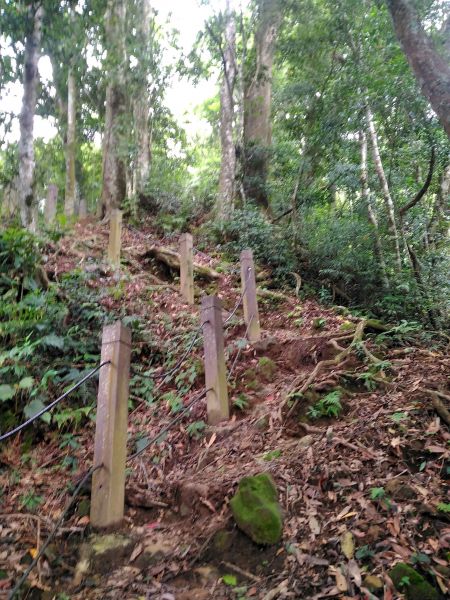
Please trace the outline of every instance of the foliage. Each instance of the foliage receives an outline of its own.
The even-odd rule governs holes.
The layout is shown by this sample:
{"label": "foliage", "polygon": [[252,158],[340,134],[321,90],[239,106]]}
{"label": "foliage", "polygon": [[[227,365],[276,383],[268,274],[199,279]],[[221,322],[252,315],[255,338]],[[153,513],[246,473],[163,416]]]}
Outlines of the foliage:
{"label": "foliage", "polygon": [[[62,276],[58,287],[52,284],[48,285],[43,278],[40,256],[45,243],[24,230],[11,228],[0,233],[0,340],[2,348],[0,355],[0,374],[2,382],[0,390],[0,413],[5,429],[13,425],[23,412],[25,417],[31,417],[49,401],[83,377],[99,360],[99,339],[91,331],[100,331],[109,318],[99,303],[99,294],[88,286],[89,276],[77,271]],[[66,427],[69,423],[77,425],[92,412],[95,381],[90,380],[71,397],[71,408],[62,407],[51,417],[47,412],[42,418],[48,422],[52,419],[60,427]],[[82,406],[76,406],[77,399],[82,402]]]}
{"label": "foliage", "polygon": [[318,419],[322,417],[331,417],[338,418],[342,410],[342,405],[340,401],[341,395],[340,390],[336,390],[331,392],[322,398],[308,409],[308,417],[312,419]]}

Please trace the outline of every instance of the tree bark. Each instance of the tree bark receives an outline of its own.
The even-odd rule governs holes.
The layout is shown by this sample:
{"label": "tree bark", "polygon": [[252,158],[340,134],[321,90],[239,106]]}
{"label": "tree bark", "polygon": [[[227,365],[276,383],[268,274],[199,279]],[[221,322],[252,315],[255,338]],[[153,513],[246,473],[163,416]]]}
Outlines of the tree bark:
{"label": "tree bark", "polygon": [[361,155],[361,173],[360,177],[361,185],[361,196],[366,207],[369,221],[373,227],[375,255],[376,255],[381,276],[382,284],[385,289],[389,289],[389,284],[381,239],[379,234],[378,221],[375,207],[372,201],[371,192],[369,187],[368,176],[367,145],[367,137],[365,132],[361,130],[359,136]]}
{"label": "tree bark", "polygon": [[397,269],[400,271],[402,267],[400,249],[400,245],[398,232],[395,219],[395,210],[393,201],[391,196],[387,179],[384,170],[379,149],[378,136],[376,130],[372,113],[369,105],[367,103],[366,108],[366,119],[371,141],[372,153],[375,167],[382,191],[386,209],[388,222],[393,244],[395,249],[395,254]]}
{"label": "tree bark", "polygon": [[234,205],[236,154],[233,132],[234,104],[233,94],[236,76],[236,57],[235,53],[236,39],[236,32],[235,17],[230,8],[230,1],[227,0],[226,7],[225,40],[225,48],[223,54],[223,79],[220,92],[220,128],[221,150],[221,164],[219,182],[219,190],[217,207],[219,218],[224,219],[229,219]]}
{"label": "tree bark", "polygon": [[20,213],[22,226],[33,230],[35,226],[35,217],[33,220],[37,208],[33,190],[35,165],[34,160],[34,120],[37,98],[37,89],[39,78],[38,64],[40,56],[41,36],[43,13],[42,6],[36,7],[32,4],[29,8],[30,22],[30,29],[25,41],[24,71],[23,80],[23,95],[21,112],[19,117],[20,127],[19,154],[19,173],[18,190]]}
{"label": "tree bark", "polygon": [[104,130],[103,145],[102,184],[101,206],[98,212],[99,216],[109,216],[111,210],[120,208],[126,194],[126,170],[123,154],[121,130],[124,126],[124,118],[126,110],[124,76],[125,48],[125,5],[124,0],[108,0],[105,25],[108,52],[108,84],[106,92],[105,123]]}
{"label": "tree bark", "polygon": [[272,72],[277,34],[281,21],[281,9],[279,0],[259,0],[259,14],[257,31],[255,35],[256,63],[255,70],[251,83],[247,88],[244,100],[244,188],[247,197],[252,198],[261,208],[269,209],[269,200],[266,185],[269,162],[269,150],[271,143],[271,125],[270,118],[271,114]]}
{"label": "tree bark", "polygon": [[450,137],[450,64],[439,54],[433,41],[426,33],[418,18],[417,14],[409,0],[386,0],[393,20],[396,34],[402,46],[408,61],[415,76],[419,83],[423,93],[430,103],[446,132]]}
{"label": "tree bark", "polygon": [[76,81],[73,66],[69,66],[67,82],[68,83],[67,118],[67,136],[65,150],[66,171],[65,194],[65,214],[68,218],[73,217],[74,213],[76,198],[76,175],[75,171],[76,151]]}
{"label": "tree bark", "polygon": [[[135,184],[135,190],[138,195],[144,194],[143,193],[150,174],[151,160],[151,132],[150,109],[150,100],[148,88],[148,69],[144,67],[142,75],[142,88],[133,101],[133,112],[136,146],[137,150],[136,159],[136,165],[134,178]],[[137,0],[137,18],[136,25],[138,42],[144,56],[144,64],[149,63],[148,59],[151,53],[151,38],[152,34],[151,17],[151,6],[149,0]]]}

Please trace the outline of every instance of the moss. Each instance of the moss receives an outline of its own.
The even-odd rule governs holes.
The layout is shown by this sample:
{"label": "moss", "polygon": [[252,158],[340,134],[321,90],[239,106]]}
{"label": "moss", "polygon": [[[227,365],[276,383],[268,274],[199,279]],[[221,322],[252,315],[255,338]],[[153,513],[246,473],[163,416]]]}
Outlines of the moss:
{"label": "moss", "polygon": [[246,388],[250,390],[257,390],[261,387],[259,381],[258,383],[257,378],[256,371],[253,369],[247,369],[243,374],[243,380]]}
{"label": "moss", "polygon": [[220,530],[214,535],[213,544],[214,549],[222,553],[230,549],[232,544],[232,540],[233,536],[231,532],[226,530]]}
{"label": "moss", "polygon": [[276,486],[270,474],[262,473],[255,476],[245,477],[240,481],[237,492],[230,502],[231,509],[235,520],[239,528],[243,531],[256,543],[264,545],[275,544],[282,538],[282,519],[281,508],[278,502]]}
{"label": "moss", "polygon": [[405,594],[407,600],[439,600],[439,595],[437,591],[416,570],[404,563],[398,563],[389,571],[389,575],[398,591]]}
{"label": "moss", "polygon": [[273,360],[265,356],[264,356],[259,359],[258,364],[258,373],[262,379],[268,382],[272,382],[274,379],[276,371],[276,365]]}

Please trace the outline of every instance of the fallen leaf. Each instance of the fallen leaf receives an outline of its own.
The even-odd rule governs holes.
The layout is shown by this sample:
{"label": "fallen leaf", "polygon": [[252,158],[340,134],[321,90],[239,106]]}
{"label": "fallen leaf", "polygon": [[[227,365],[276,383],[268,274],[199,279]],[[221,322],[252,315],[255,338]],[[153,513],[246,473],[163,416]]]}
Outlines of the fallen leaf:
{"label": "fallen leaf", "polygon": [[132,562],[141,554],[143,550],[143,546],[142,544],[138,544],[134,549],[130,557],[130,562]]}
{"label": "fallen leaf", "polygon": [[350,531],[346,531],[341,537],[340,541],[341,545],[341,550],[345,557],[349,560],[353,558],[354,554],[354,541],[352,533]]}
{"label": "fallen leaf", "polygon": [[312,516],[309,519],[309,526],[313,534],[318,535],[320,534],[321,528],[319,523],[316,517]]}
{"label": "fallen leaf", "polygon": [[348,587],[346,578],[344,576],[339,568],[330,565],[329,569],[329,573],[335,577],[336,581],[336,586],[339,591],[342,592],[348,591]]}

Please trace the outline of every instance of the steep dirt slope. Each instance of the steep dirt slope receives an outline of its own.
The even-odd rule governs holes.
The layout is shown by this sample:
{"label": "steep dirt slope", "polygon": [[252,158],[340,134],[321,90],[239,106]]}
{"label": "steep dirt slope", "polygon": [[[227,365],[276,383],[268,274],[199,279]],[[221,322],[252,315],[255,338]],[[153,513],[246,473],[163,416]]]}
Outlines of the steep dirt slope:
{"label": "steep dirt slope", "polygon": [[[36,572],[29,577],[33,587],[30,597],[53,598],[61,591],[71,598],[149,598],[163,600],[205,598],[401,598],[386,573],[397,561],[414,562],[443,597],[447,590],[450,531],[448,514],[449,430],[436,411],[448,395],[449,362],[440,338],[424,349],[411,334],[369,322],[359,340],[354,337],[362,321],[340,308],[323,308],[313,300],[267,293],[260,298],[263,340],[253,345],[245,344],[241,308],[231,320],[226,335],[228,367],[234,366],[230,379],[231,421],[220,426],[203,428],[207,413],[202,399],[129,466],[126,521],[112,548],[86,572],[78,561],[89,532],[87,489]],[[58,243],[46,266],[50,278],[57,281],[63,272],[79,267],[95,274],[90,283],[105,291],[101,303],[110,310],[140,318],[141,326],[133,356],[133,371],[141,386],[134,388],[130,418],[130,452],[146,443],[172,420],[181,401],[185,407],[203,385],[201,339],[172,379],[153,392],[155,402],[147,404],[151,385],[139,376],[150,366],[162,370],[182,356],[199,324],[199,310],[183,304],[170,271],[160,268],[145,254],[153,243],[176,244],[176,239],[157,240],[151,229],[124,229],[124,267],[120,279],[101,264],[108,228],[86,222]],[[20,473],[20,481],[5,476],[1,524],[0,561],[5,573],[0,588],[6,590],[21,571],[65,505],[67,480],[76,481],[92,461],[93,424],[87,424],[79,436],[80,447],[69,451],[80,467],[76,474],[53,468],[68,452],[60,450],[58,434],[51,434],[29,452],[30,460],[23,465],[18,439],[2,450],[2,460]],[[228,504],[241,477],[267,471],[275,480],[284,514],[283,543],[259,548],[235,528]],[[223,273],[218,283],[199,282],[197,293],[216,293],[223,298],[225,319],[241,296],[237,271],[217,258],[198,252],[196,260]],[[28,484],[47,499],[38,516],[17,515],[18,498]],[[334,392],[342,404],[341,415],[312,418],[310,408]]]}

